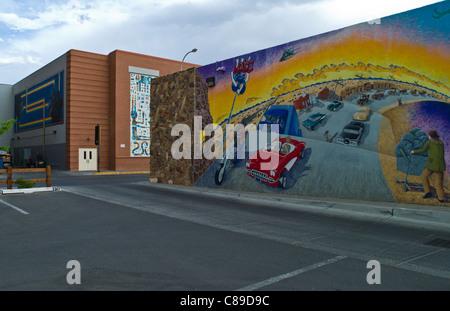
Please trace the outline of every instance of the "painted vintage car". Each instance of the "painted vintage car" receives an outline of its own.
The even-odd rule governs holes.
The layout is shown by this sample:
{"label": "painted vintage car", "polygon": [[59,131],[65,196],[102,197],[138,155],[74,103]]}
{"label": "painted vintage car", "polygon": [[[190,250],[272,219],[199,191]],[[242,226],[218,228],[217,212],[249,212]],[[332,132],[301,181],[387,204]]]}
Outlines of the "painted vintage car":
{"label": "painted vintage car", "polygon": [[393,95],[397,94],[397,90],[398,89],[394,88],[388,91],[388,95]]}
{"label": "painted vintage car", "polygon": [[374,94],[372,95],[372,99],[376,100],[380,98],[382,98],[386,95],[385,94],[383,90],[379,90]]}
{"label": "painted vintage car", "polygon": [[329,104],[327,107],[328,110],[332,111],[336,111],[343,107],[343,102],[339,101],[333,101],[333,103]]}
{"label": "painted vintage car", "polygon": [[264,183],[270,186],[275,187],[279,186],[280,188],[285,189],[287,185],[287,178],[284,173],[291,171],[294,166],[303,156],[306,145],[305,141],[300,141],[288,138],[281,138],[278,140],[274,140],[271,144],[252,155],[246,162],[246,174],[259,182]]}
{"label": "painted vintage car", "polygon": [[306,119],[306,120],[302,122],[303,126],[307,129],[311,131],[314,131],[316,127],[320,124],[324,122],[326,115],[321,113],[316,113],[311,115]]}
{"label": "painted vintage car", "polygon": [[363,122],[359,121],[352,121],[344,127],[343,131],[340,133],[336,140],[337,143],[352,146],[358,146],[361,141],[366,125]]}
{"label": "painted vintage car", "polygon": [[368,103],[370,96],[369,98],[369,94],[362,94],[358,100],[357,99],[357,104],[361,106],[365,104],[366,103]]}
{"label": "painted vintage car", "polygon": [[369,118],[371,113],[371,109],[368,107],[361,107],[355,112],[353,116],[353,120],[358,121],[367,121]]}

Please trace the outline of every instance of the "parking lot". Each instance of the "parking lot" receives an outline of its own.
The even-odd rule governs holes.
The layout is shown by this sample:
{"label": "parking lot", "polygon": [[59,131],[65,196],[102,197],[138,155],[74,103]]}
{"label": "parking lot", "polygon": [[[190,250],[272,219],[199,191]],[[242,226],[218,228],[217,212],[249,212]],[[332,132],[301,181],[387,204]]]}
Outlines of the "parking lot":
{"label": "parking lot", "polygon": [[[422,226],[398,225],[388,212],[391,207],[380,205],[364,217],[352,211],[359,205],[308,200],[298,200],[288,204],[279,198],[238,198],[237,194],[149,184],[145,176],[96,176],[56,177],[54,182],[62,191],[21,195],[5,195],[0,197],[0,225],[1,229],[0,250],[3,258],[0,267],[0,290],[149,290],[178,291],[289,290],[393,290],[402,289],[441,290],[450,289],[449,249],[427,245],[427,241],[439,238],[450,239],[448,232],[426,223]],[[367,284],[367,261],[375,259],[382,263],[383,282],[378,288]],[[81,284],[69,285],[67,279],[71,269],[66,266],[74,260],[80,263]],[[341,206],[349,211],[345,216],[330,206]]]}

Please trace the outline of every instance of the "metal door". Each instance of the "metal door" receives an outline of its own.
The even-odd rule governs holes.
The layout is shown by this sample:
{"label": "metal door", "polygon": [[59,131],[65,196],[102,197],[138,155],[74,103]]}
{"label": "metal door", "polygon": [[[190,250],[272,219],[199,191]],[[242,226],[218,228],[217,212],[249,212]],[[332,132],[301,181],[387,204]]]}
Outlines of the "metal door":
{"label": "metal door", "polygon": [[97,149],[93,148],[80,148],[79,151],[79,171],[96,171],[97,169]]}

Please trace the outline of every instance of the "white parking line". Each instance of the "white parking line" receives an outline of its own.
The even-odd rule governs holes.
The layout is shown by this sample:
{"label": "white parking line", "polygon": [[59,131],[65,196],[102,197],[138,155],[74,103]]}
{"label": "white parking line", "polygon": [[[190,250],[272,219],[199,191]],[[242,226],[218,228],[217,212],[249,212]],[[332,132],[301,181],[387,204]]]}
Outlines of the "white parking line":
{"label": "white parking line", "polygon": [[0,199],[0,203],[2,203],[7,206],[25,215],[29,215],[29,213],[11,204]]}
{"label": "white parking line", "polygon": [[298,275],[326,265],[331,264],[336,262],[348,258],[345,256],[338,256],[333,258],[320,262],[310,266],[293,271],[288,273],[271,278],[248,286],[237,290],[238,291],[252,291],[281,281],[285,279],[293,277]]}

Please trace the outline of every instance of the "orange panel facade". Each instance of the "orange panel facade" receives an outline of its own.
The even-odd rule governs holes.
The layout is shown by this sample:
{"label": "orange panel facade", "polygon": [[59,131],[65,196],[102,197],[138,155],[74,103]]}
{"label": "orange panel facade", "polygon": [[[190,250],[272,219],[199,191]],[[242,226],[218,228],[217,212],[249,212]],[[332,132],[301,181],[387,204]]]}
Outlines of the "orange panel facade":
{"label": "orange panel facade", "polygon": [[[67,66],[66,99],[67,103],[66,120],[66,165],[68,170],[79,171],[79,148],[98,148],[95,144],[95,127],[98,123],[101,127],[100,154],[100,171],[111,170],[117,171],[132,170],[149,170],[149,157],[137,138],[142,137],[132,131],[131,126],[140,116],[133,120],[132,107],[132,80],[145,76],[154,78],[179,71],[181,62],[117,50],[107,55],[97,54],[74,50],[70,50],[67,54]],[[194,64],[184,63],[184,69],[192,68]],[[141,147],[144,151],[138,154]]]}
{"label": "orange panel facade", "polygon": [[67,103],[66,122],[66,166],[68,170],[79,171],[79,148],[98,148],[95,144],[95,125],[100,124],[102,129],[100,161],[100,170],[106,170],[110,169],[109,162],[109,97],[110,90],[109,81],[109,67],[108,56],[104,55],[89,53],[75,50],[70,50],[67,55],[67,70],[66,99]]}

